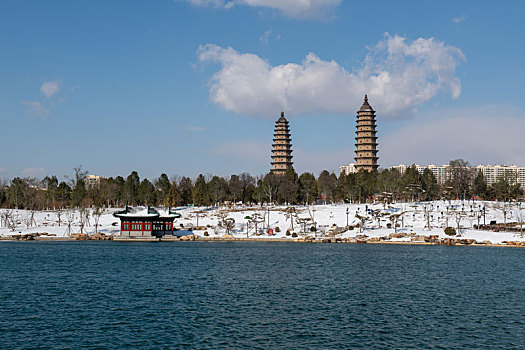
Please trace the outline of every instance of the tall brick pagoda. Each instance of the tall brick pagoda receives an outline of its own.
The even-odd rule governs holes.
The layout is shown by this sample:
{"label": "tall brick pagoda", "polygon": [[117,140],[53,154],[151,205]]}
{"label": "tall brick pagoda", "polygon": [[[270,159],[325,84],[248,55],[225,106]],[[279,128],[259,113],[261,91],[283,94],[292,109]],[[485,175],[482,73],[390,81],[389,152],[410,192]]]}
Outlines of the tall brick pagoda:
{"label": "tall brick pagoda", "polygon": [[278,175],[283,175],[286,173],[286,169],[292,167],[292,154],[290,132],[289,127],[289,123],[284,116],[284,112],[281,112],[281,117],[277,120],[275,125],[272,154],[272,160],[271,164],[272,166],[271,173]]}
{"label": "tall brick pagoda", "polygon": [[377,156],[377,145],[376,127],[375,112],[369,104],[368,101],[367,95],[365,95],[363,104],[357,113],[356,149],[355,154],[356,152],[356,170],[364,169],[368,171],[377,170],[378,168],[377,160],[379,159]]}

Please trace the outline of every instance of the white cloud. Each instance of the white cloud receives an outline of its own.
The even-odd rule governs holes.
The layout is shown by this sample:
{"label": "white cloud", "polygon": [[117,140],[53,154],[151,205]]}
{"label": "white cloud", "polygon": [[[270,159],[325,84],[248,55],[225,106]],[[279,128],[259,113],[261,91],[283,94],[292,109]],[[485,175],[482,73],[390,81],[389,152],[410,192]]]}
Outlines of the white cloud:
{"label": "white cloud", "polygon": [[460,49],[447,45],[432,38],[420,38],[411,42],[400,36],[391,36],[387,34],[376,46],[371,47],[360,68],[350,72],[334,61],[324,61],[313,53],[309,53],[301,64],[291,63],[272,67],[267,61],[254,54],[240,53],[231,48],[224,48],[210,44],[199,47],[198,54],[200,62],[218,62],[222,68],[211,77],[210,95],[212,100],[226,110],[241,114],[260,117],[273,118],[276,112],[283,110],[289,115],[312,113],[339,113],[353,115],[362,102],[364,93],[369,95],[371,105],[384,117],[391,118],[408,111],[413,111],[418,106],[434,97],[439,91],[449,91],[453,98],[457,98],[461,91],[460,81],[455,75],[456,67],[466,59]]}
{"label": "white cloud", "polygon": [[269,41],[269,39],[272,33],[272,29],[267,30],[264,34],[259,37],[260,42],[263,44],[267,45]]}
{"label": "white cloud", "polygon": [[41,168],[25,168],[22,172],[22,176],[24,177],[28,177],[40,179],[46,176],[47,172],[45,169]]}
{"label": "white cloud", "polygon": [[[185,0],[185,1],[190,3],[197,6],[231,8],[238,5],[243,5],[255,7],[269,8],[277,10],[284,14],[286,16],[296,18],[313,18],[322,19],[331,17],[334,11],[340,4],[343,0]],[[175,1],[184,1],[184,0],[177,0]]]}
{"label": "white cloud", "polygon": [[260,43],[263,45],[267,45],[271,42],[270,41],[274,42],[278,42],[281,38],[281,35],[279,34],[273,34],[273,31],[271,27],[270,29],[263,33],[259,38]]}
{"label": "white cloud", "polygon": [[25,106],[25,110],[27,114],[35,117],[42,118],[48,115],[49,115],[49,111],[38,101],[24,101],[20,102]]}
{"label": "white cloud", "polygon": [[49,82],[44,82],[41,86],[40,90],[43,95],[48,99],[52,97],[59,91],[60,87],[60,81],[47,81]]}
{"label": "white cloud", "polygon": [[460,16],[458,17],[454,17],[452,20],[453,23],[458,24],[466,21],[467,19],[467,17],[465,16]]}
{"label": "white cloud", "polygon": [[398,131],[379,138],[379,150],[380,162],[383,166],[418,163],[422,165],[432,164],[444,164],[453,159],[462,158],[473,164],[500,163],[525,165],[525,155],[522,150],[525,149],[525,139],[521,133],[525,128],[525,121],[523,114],[504,106],[482,106],[482,107],[458,110],[444,110],[436,111],[430,116],[419,118],[419,122],[412,123]]}

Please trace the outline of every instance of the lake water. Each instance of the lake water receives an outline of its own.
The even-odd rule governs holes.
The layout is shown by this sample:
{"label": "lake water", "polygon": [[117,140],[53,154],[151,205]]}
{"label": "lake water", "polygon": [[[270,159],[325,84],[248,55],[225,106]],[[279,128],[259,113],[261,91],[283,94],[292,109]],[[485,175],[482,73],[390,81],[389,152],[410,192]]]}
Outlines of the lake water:
{"label": "lake water", "polygon": [[525,348],[525,249],[472,247],[234,242],[128,243],[106,242],[0,242],[0,348],[141,348],[253,348],[257,349],[322,348]]}

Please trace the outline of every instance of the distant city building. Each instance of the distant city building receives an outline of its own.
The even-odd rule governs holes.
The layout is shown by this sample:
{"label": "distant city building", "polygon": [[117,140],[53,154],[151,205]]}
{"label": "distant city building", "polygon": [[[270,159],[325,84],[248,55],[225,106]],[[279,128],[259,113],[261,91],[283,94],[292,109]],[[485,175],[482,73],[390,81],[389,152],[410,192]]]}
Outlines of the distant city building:
{"label": "distant city building", "polygon": [[367,95],[365,95],[363,104],[357,113],[356,147],[356,158],[355,156],[357,172],[362,169],[369,171],[376,170],[378,169],[377,159],[378,161],[377,152],[377,142],[375,118],[375,112],[369,104],[368,101]]}
{"label": "distant city building", "polygon": [[101,176],[95,175],[88,175],[86,178],[85,183],[87,188],[98,187],[103,179],[105,179],[106,178]]}
{"label": "distant city building", "polygon": [[292,167],[293,162],[292,161],[291,136],[289,128],[289,123],[284,116],[284,112],[281,112],[281,117],[276,121],[275,126],[273,142],[272,157],[271,155],[272,160],[271,164],[272,166],[271,173],[278,175],[284,175],[287,169]]}
{"label": "distant city building", "polygon": [[525,188],[525,167],[518,167],[515,165],[507,166],[509,165],[479,165],[474,168],[482,172],[489,186],[498,181],[498,179],[505,177],[507,178],[510,184],[514,184],[519,183],[521,187]]}
{"label": "distant city building", "polygon": [[345,175],[352,174],[357,172],[356,164],[354,163],[349,163],[351,164],[347,165],[340,166],[340,175],[344,174]]}
{"label": "distant city building", "polygon": [[[519,167],[515,165],[492,165],[479,165],[471,168],[477,172],[481,171],[484,176],[486,182],[489,186],[495,183],[501,178],[506,177],[510,184],[520,184],[522,188],[525,188],[525,167]],[[437,166],[432,164],[427,166],[422,166],[414,163],[415,168],[422,174],[426,168],[432,171],[439,184],[444,184],[450,176],[450,165],[448,164]],[[401,164],[399,165],[390,167],[391,170],[396,170],[403,174],[405,173],[408,166]]]}

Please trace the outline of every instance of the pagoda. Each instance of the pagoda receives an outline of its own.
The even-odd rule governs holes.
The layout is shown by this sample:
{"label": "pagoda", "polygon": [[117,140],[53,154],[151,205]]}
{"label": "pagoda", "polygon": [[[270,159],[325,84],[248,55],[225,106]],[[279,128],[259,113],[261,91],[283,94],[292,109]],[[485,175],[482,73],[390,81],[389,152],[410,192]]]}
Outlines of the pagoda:
{"label": "pagoda", "polygon": [[289,127],[289,123],[284,116],[284,112],[281,112],[281,117],[276,121],[274,133],[272,155],[272,160],[271,164],[272,166],[271,173],[278,175],[284,175],[288,168],[292,167],[292,154],[290,132]]}
{"label": "pagoda", "polygon": [[377,160],[379,159],[377,156],[377,145],[376,127],[375,112],[369,104],[368,101],[367,95],[365,95],[363,104],[357,113],[356,149],[355,153],[356,153],[356,171],[363,169],[367,171],[377,170],[378,168]]}

